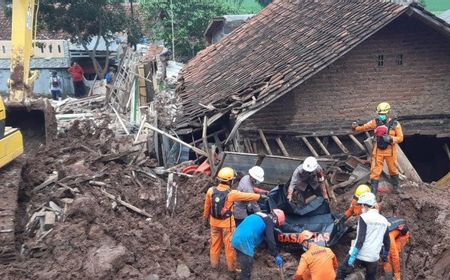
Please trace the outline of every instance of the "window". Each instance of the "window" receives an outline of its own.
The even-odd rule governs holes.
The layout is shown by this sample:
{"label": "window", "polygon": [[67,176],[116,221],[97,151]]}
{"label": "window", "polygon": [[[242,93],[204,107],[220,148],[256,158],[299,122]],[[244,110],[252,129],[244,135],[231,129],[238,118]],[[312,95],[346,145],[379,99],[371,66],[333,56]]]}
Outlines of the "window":
{"label": "window", "polygon": [[377,56],[377,63],[379,67],[385,66],[384,65],[384,56],[385,55],[381,54]]}
{"label": "window", "polygon": [[396,61],[397,65],[403,65],[403,56],[402,54],[398,54],[396,57]]}
{"label": "window", "polygon": [[61,53],[61,45],[58,45],[58,53]]}
{"label": "window", "polygon": [[49,46],[49,52],[52,53],[52,47],[54,46],[50,45]]}
{"label": "window", "polygon": [[3,53],[6,53],[6,49],[5,46],[2,46],[2,49]]}

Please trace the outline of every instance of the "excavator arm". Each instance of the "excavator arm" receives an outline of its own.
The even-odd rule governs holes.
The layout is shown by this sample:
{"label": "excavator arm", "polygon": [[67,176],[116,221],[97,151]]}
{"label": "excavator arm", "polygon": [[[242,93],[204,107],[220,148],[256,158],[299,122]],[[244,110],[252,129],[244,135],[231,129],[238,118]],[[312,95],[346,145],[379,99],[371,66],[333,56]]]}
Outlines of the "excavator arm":
{"label": "excavator arm", "polygon": [[28,98],[32,98],[33,84],[38,77],[38,71],[30,71],[30,66],[31,58],[33,55],[33,41],[36,31],[36,17],[38,9],[38,0],[12,0],[12,19],[11,42],[12,46],[11,53],[11,73],[9,81],[8,80],[10,91],[9,100],[12,102],[18,102],[23,104],[27,103]]}

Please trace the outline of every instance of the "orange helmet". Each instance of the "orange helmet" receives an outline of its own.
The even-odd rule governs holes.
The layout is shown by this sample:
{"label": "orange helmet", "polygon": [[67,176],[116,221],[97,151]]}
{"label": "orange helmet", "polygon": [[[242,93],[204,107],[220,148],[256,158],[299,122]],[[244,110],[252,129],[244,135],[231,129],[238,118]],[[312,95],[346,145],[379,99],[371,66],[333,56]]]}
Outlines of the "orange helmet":
{"label": "orange helmet", "polygon": [[273,209],[272,211],[273,215],[277,218],[277,226],[282,226],[285,222],[286,218],[285,217],[284,211],[280,209]]}
{"label": "orange helmet", "polygon": [[305,230],[304,231],[300,233],[299,239],[299,243],[303,243],[305,241],[312,239],[314,237],[314,233],[310,232],[312,231]]}
{"label": "orange helmet", "polygon": [[217,177],[220,181],[227,182],[228,182],[234,179],[235,177],[235,173],[233,169],[229,167],[225,167],[219,170]]}

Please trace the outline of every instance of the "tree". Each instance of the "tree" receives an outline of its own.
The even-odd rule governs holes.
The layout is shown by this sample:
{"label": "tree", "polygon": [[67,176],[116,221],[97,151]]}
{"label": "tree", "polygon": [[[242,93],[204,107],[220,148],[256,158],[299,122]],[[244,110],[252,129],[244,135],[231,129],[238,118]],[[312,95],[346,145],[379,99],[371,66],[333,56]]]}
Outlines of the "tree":
{"label": "tree", "polygon": [[[80,44],[88,52],[98,78],[103,79],[109,67],[109,56],[110,52],[109,47],[116,33],[126,31],[130,35],[129,38],[132,42],[136,40],[135,36],[139,33],[138,29],[139,27],[134,20],[126,15],[123,8],[119,3],[123,1],[115,0],[41,0],[39,8],[39,22],[47,29],[53,31],[62,31],[69,35],[71,42]],[[106,45],[106,60],[103,67],[97,59],[97,49],[101,39],[103,39]],[[88,46],[92,41],[95,42],[94,47],[90,50]]]}
{"label": "tree", "polygon": [[176,56],[178,60],[185,61],[193,57],[197,52],[205,47],[204,43],[203,34],[206,29],[211,18],[227,14],[234,13],[235,9],[230,5],[221,1],[213,0],[144,0],[142,3],[142,8],[150,23],[151,29],[150,31],[152,39],[156,40],[161,39],[165,41]]}
{"label": "tree", "polygon": [[261,6],[265,7],[271,3],[273,1],[271,0],[256,0]]}

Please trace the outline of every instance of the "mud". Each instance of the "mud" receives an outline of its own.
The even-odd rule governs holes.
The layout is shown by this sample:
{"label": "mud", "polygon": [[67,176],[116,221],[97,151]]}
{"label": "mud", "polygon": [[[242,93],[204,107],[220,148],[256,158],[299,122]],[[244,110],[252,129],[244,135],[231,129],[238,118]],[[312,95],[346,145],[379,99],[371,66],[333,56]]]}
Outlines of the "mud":
{"label": "mud", "polygon": [[[92,122],[78,122],[62,137],[49,146],[41,147],[33,157],[29,158],[23,169],[19,203],[23,211],[18,213],[16,233],[18,237],[17,252],[22,251],[19,260],[5,265],[0,265],[0,279],[225,279],[236,279],[236,274],[226,272],[224,260],[219,270],[214,271],[209,268],[209,230],[202,225],[201,220],[205,190],[215,181],[205,176],[192,178],[176,177],[176,204],[173,209],[174,199],[170,200],[169,209],[166,208],[166,178],[154,178],[136,170],[149,170],[156,165],[148,155],[143,155],[145,162],[137,166],[141,159],[134,160],[135,153],[112,160],[104,161],[104,155],[123,152],[133,147],[128,138],[117,138],[108,127],[108,120],[98,125]],[[383,214],[402,216],[409,222],[412,234],[412,245],[406,251],[403,279],[448,279],[450,263],[450,235],[449,190],[436,190],[427,185],[417,186],[406,184],[402,195],[384,195],[381,202]],[[41,240],[23,229],[34,211],[51,200],[65,209],[65,216],[56,223],[52,231]],[[272,257],[263,249],[257,252],[252,279],[280,279],[279,271],[275,267]],[[100,187],[89,184],[93,175],[96,181],[107,183],[104,190],[149,213],[151,217],[145,217],[114,202],[103,194]],[[299,256],[283,252],[286,279],[291,279],[297,267]],[[60,181],[63,185],[51,185],[34,194],[31,190],[44,181],[54,170],[58,171]],[[333,249],[341,261],[345,256],[352,237],[343,237],[341,244]],[[343,210],[351,201],[352,189],[339,196],[338,209]],[[64,198],[71,198],[74,202],[66,204]]]}

